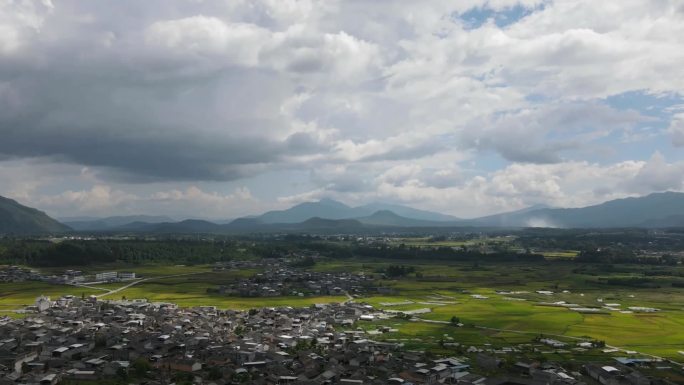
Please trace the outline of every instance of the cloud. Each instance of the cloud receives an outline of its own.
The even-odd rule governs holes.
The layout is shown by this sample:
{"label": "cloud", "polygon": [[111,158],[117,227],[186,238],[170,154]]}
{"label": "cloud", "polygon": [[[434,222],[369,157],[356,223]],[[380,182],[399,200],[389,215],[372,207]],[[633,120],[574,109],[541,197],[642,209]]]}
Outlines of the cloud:
{"label": "cloud", "polygon": [[226,219],[249,213],[259,205],[258,199],[254,198],[247,187],[239,187],[229,194],[223,194],[205,191],[196,186],[191,185],[182,190],[176,189],[156,191],[148,194],[133,194],[105,185],[96,185],[86,190],[68,190],[56,195],[40,195],[31,201],[50,212],[59,213],[79,213],[85,215],[108,215],[115,212],[117,215],[147,213],[162,213],[178,218],[199,218]]}
{"label": "cloud", "polygon": [[[0,168],[12,185],[0,191],[56,208],[110,212],[120,209],[169,210],[161,202],[175,202],[206,213],[212,198],[223,205],[244,203],[256,211],[282,203],[290,197],[332,196],[352,202],[383,199],[411,202],[459,214],[450,201],[469,206],[466,210],[490,212],[539,201],[571,205],[665,188],[681,188],[674,175],[679,169],[676,152],[684,143],[681,111],[657,106],[652,110],[612,102],[611,96],[638,94],[682,100],[684,84],[679,63],[684,62],[684,15],[677,0],[616,2],[516,0],[402,2],[287,0],[196,2],[150,0],[142,3],[128,0],[107,4],[71,1],[0,1]],[[247,187],[258,199],[238,200],[237,186]],[[663,147],[660,141],[667,134],[674,146]],[[113,207],[101,198],[108,195],[117,203]],[[475,24],[462,18],[481,15]],[[194,186],[209,196],[187,190]],[[592,188],[575,186],[574,179]],[[28,170],[34,180],[20,176]]]}
{"label": "cloud", "polygon": [[57,207],[64,209],[68,209],[80,212],[87,212],[102,213],[110,210],[123,204],[130,204],[138,197],[120,190],[113,190],[110,186],[102,185],[94,185],[91,189],[76,191],[69,190],[53,196],[43,196],[36,201],[41,206],[51,210]]}
{"label": "cloud", "polygon": [[605,137],[616,131],[626,131],[640,123],[654,120],[634,110],[617,110],[603,104],[573,102],[575,103],[550,103],[478,119],[468,124],[460,135],[461,146],[472,147],[483,150],[494,150],[508,161],[530,163],[556,163],[562,160],[561,153],[584,146],[589,142]]}
{"label": "cloud", "polygon": [[306,193],[280,198],[283,203],[323,197],[331,197],[351,202],[362,202],[377,200],[411,204],[421,208],[435,210],[463,217],[469,217],[519,209],[538,204],[545,204],[556,207],[581,207],[619,198],[642,195],[655,191],[684,191],[684,162],[668,163],[661,154],[656,153],[647,161],[626,161],[605,165],[583,161],[573,161],[548,164],[517,163],[486,174],[466,175],[459,173],[453,176],[452,183],[432,183],[436,175],[439,182],[450,172],[446,169],[438,170],[424,169],[416,165],[402,165],[394,167],[376,177],[363,189],[355,190],[350,193],[336,190],[333,185],[328,184]]}
{"label": "cloud", "polygon": [[684,162],[672,163],[668,163],[661,153],[656,152],[647,162],[643,163],[643,167],[639,171],[632,180],[624,181],[632,191],[644,194],[654,191],[680,190],[684,188]]}
{"label": "cloud", "polygon": [[42,1],[6,1],[0,2],[0,54],[10,54],[20,49],[31,40],[32,36],[40,32],[46,16],[51,12],[54,7],[50,0]]}
{"label": "cloud", "polygon": [[684,147],[684,113],[678,113],[673,117],[669,126],[668,131],[671,136],[673,145],[679,147]]}
{"label": "cloud", "polygon": [[168,54],[182,58],[190,56],[213,56],[224,66],[227,60],[234,64],[248,66],[257,66],[259,51],[264,40],[269,37],[269,31],[250,23],[235,23],[227,24],[215,17],[199,15],[179,19],[157,21],[147,27],[143,33],[148,47],[166,50]]}

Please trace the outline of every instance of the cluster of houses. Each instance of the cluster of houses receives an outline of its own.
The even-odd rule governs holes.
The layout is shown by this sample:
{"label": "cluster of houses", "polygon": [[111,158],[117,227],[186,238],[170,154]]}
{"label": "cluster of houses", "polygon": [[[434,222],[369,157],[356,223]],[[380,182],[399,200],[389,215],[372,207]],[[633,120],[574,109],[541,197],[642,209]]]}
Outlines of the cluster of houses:
{"label": "cluster of houses", "polygon": [[16,266],[8,266],[10,267],[0,268],[0,282],[44,281],[55,284],[64,284],[75,285],[84,284],[88,281],[105,282],[114,282],[135,279],[137,274],[133,272],[120,272],[114,271],[104,272],[88,275],[84,274],[84,272],[80,270],[69,269],[59,274],[45,275],[37,271]]}
{"label": "cluster of houses", "polygon": [[652,379],[635,368],[644,365],[650,365],[654,362],[649,359],[644,360],[642,359],[617,358],[616,363],[608,364],[595,364],[593,363],[584,365],[584,370],[588,377],[600,384],[605,385],[668,385],[677,383],[664,379]]}
{"label": "cluster of houses", "polygon": [[42,279],[42,275],[37,271],[16,266],[7,266],[9,267],[0,268],[0,282],[15,282],[34,281]]}
{"label": "cluster of houses", "polygon": [[359,294],[367,293],[374,283],[373,277],[365,275],[342,272],[328,273],[309,271],[292,267],[285,263],[274,260],[269,263],[264,263],[260,266],[265,270],[248,278],[237,280],[226,285],[222,285],[217,289],[219,293],[229,295],[245,297],[259,297],[295,295],[295,296]]}
{"label": "cluster of houses", "polygon": [[[247,383],[265,385],[292,384],[335,385],[376,384],[417,385],[446,384],[481,385],[525,384],[575,385],[583,384],[580,373],[567,372],[557,365],[515,364],[521,371],[518,377],[501,376],[503,360],[478,352],[474,371],[467,356],[439,358],[417,351],[409,351],[398,341],[382,340],[378,335],[393,330],[387,326],[373,325],[375,320],[392,317],[363,303],[319,304],[304,308],[285,307],[253,309],[248,311],[220,310],[212,306],[183,309],[169,303],[151,303],[145,300],[102,301],[95,298],[62,297],[54,301],[41,295],[29,315],[22,319],[0,318],[0,385],[34,384],[55,385],[61,382],[75,383],[117,378],[124,383],[159,385],[183,382],[196,384],[219,385]],[[607,376],[602,372],[595,377],[593,367],[587,366],[587,373],[600,381]],[[614,382],[614,384],[651,385],[656,382]],[[642,378],[625,369],[621,378]],[[630,363],[615,363],[621,367]]]}
{"label": "cluster of houses", "polygon": [[248,260],[233,260],[227,261],[217,262],[213,265],[212,270],[216,272],[222,271],[233,270],[256,269],[260,269],[272,262],[279,262],[275,259],[268,259],[256,260],[250,259]]}
{"label": "cluster of houses", "polygon": [[249,311],[222,311],[210,306],[183,310],[170,303],[150,303],[144,300],[120,301],[99,301],[95,298],[82,299],[73,297],[51,301],[46,297],[39,297],[34,313],[22,319],[0,319],[0,384],[57,384],[62,381],[95,381],[115,376],[136,380],[144,379],[148,384],[172,383],[179,374],[190,376],[193,382],[219,385],[233,383],[274,384],[386,384],[389,378],[396,384],[429,383],[462,377],[469,367],[463,359],[427,360],[423,355],[402,352],[399,344],[372,341],[362,329],[353,328],[361,316],[375,311],[370,306],[352,303],[317,305],[306,308],[266,308]]}

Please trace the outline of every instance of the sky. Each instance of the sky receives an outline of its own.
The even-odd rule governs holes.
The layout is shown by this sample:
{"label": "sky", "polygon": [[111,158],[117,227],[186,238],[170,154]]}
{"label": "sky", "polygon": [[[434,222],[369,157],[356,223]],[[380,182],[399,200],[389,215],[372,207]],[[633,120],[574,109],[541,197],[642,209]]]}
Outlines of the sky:
{"label": "sky", "polygon": [[449,0],[248,0],[213,1],[121,0],[115,2],[0,0],[0,194],[59,217],[147,214],[186,218],[227,219],[329,197],[353,205],[375,202],[399,203],[467,218],[543,204],[559,207],[580,207],[629,196],[684,188],[684,0]]}

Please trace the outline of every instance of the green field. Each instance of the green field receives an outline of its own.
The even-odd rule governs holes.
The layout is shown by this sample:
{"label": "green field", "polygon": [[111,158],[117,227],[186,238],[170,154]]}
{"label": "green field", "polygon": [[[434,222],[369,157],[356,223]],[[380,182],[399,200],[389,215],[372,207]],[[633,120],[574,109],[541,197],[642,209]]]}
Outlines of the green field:
{"label": "green field", "polygon": [[515,238],[512,236],[502,236],[498,237],[487,237],[459,240],[436,240],[426,237],[396,238],[392,240],[391,244],[396,245],[402,244],[406,246],[415,247],[460,247],[483,246],[499,244],[510,244]]}
{"label": "green field", "polygon": [[[130,271],[135,272],[138,276],[149,277],[174,275],[201,272],[207,272],[211,271],[211,266],[207,265],[186,265],[160,264],[134,265],[119,263],[112,263],[110,264],[103,264],[95,266],[88,266],[86,273],[91,274],[108,271]],[[40,270],[47,274],[60,274],[67,269],[84,270],[82,266],[65,266],[67,267],[49,268],[44,268]]]}
{"label": "green field", "polygon": [[[416,266],[419,277],[411,276],[395,280],[384,280],[380,284],[397,289],[398,294],[391,296],[371,296],[362,300],[380,308],[399,310],[409,310],[429,307],[433,312],[419,316],[427,320],[448,321],[453,316],[457,316],[463,324],[532,333],[528,336],[513,333],[517,340],[526,340],[539,333],[571,337],[585,337],[605,341],[609,344],[630,350],[667,357],[681,362],[684,358],[678,351],[684,350],[684,289],[670,287],[670,279],[663,278],[662,288],[630,288],[603,284],[601,279],[625,276],[636,276],[641,267],[628,267],[635,272],[618,272],[600,275],[587,275],[574,272],[577,266],[572,263],[512,264],[474,266],[466,264],[420,263],[412,261],[411,265]],[[623,314],[619,312],[604,314],[584,314],[561,307],[539,306],[538,302],[553,302],[557,301],[596,307],[606,303],[621,303],[621,310],[631,306],[654,307],[662,310],[657,313],[643,313]],[[336,261],[315,266],[318,271],[338,271],[342,270],[371,272],[389,264],[388,262],[358,261]],[[509,344],[512,333],[488,331],[487,342],[502,345]],[[431,324],[429,328],[439,335],[444,331],[454,330],[452,326]],[[528,292],[514,295],[497,294],[496,290],[523,291]],[[412,305],[384,306],[380,304],[407,301],[414,301]],[[535,293],[536,290],[553,290],[556,294],[549,296]],[[419,302],[439,302],[436,296],[442,296],[445,305],[424,304]],[[400,329],[400,334],[412,335],[414,331]],[[473,293],[489,297],[486,299],[474,299]],[[407,263],[400,260],[392,263]]]}
{"label": "green field", "polygon": [[[589,337],[593,339],[604,340],[609,344],[645,353],[660,355],[675,359],[681,358],[677,351],[684,349],[684,311],[680,308],[676,310],[668,310],[653,314],[623,314],[616,312],[608,314],[583,314],[560,307],[537,306],[533,301],[517,301],[509,300],[493,292],[478,291],[489,299],[480,300],[460,293],[441,290],[433,293],[451,297],[448,301],[457,303],[440,306],[420,303],[421,302],[436,302],[431,296],[408,295],[372,297],[365,300],[380,308],[399,310],[409,310],[428,307],[432,309],[431,313],[420,315],[424,319],[449,321],[452,316],[457,316],[463,324],[519,331],[526,331],[538,334],[550,334],[573,337]],[[399,302],[408,300],[415,301],[413,305],[383,306],[381,302]],[[497,337],[495,333],[489,337]]]}
{"label": "green field", "polygon": [[[629,350],[666,357],[681,362],[684,357],[677,352],[684,350],[684,289],[672,287],[671,283],[684,271],[683,267],[673,267],[671,275],[648,275],[660,288],[637,288],[605,283],[610,279],[626,279],[643,276],[648,267],[636,266],[621,266],[607,270],[594,266],[578,269],[578,264],[556,260],[552,262],[487,264],[410,261],[417,273],[398,279],[380,279],[379,271],[391,264],[410,264],[405,261],[350,260],[320,261],[312,269],[319,271],[351,271],[374,275],[378,285],[396,289],[395,295],[372,295],[356,299],[389,310],[431,309],[431,313],[420,315],[421,319],[445,322],[456,316],[467,326],[459,328],[446,324],[419,322],[396,319],[360,324],[365,328],[376,328],[382,324],[399,330],[392,333],[383,333],[379,338],[403,342],[409,348],[431,348],[439,350],[438,342],[445,339],[463,344],[502,346],[530,342],[539,334],[555,335],[557,339],[576,337],[604,340],[609,344]],[[306,306],[316,303],[345,301],[346,297],[284,297],[240,298],[211,293],[206,290],[257,273],[253,270],[212,272],[209,266],[152,266],[117,266],[119,270],[127,269],[151,279],[106,297],[103,299],[146,298],[151,301],[173,302],[185,307],[209,305],[233,309],[279,306]],[[36,296],[43,294],[56,297],[61,294],[84,295],[97,294],[120,287],[126,283],[98,284],[100,290],[31,282],[15,284],[0,284],[0,314],[8,314],[13,310],[33,303]],[[619,303],[621,310],[631,306],[657,307],[661,312],[625,314],[615,311],[604,314],[584,314],[561,307],[541,306],[539,302],[558,302],[597,307],[605,303]],[[409,305],[385,306],[380,303],[412,301]],[[556,292],[551,296],[536,293],[537,289]],[[513,294],[498,294],[503,290],[517,292]],[[483,295],[488,299],[475,299],[474,294]],[[506,330],[484,330],[475,327],[484,327]],[[113,266],[103,266],[100,270],[108,270]]]}
{"label": "green field", "polygon": [[76,296],[95,294],[101,293],[101,291],[86,288],[60,285],[56,285],[40,282],[22,282],[18,283],[0,283],[0,311],[9,312],[16,309],[22,308],[28,305],[33,305],[37,296],[44,295],[54,298],[69,294]]}
{"label": "green field", "polygon": [[[113,265],[99,266],[91,272],[114,270],[133,271],[146,281],[102,298],[116,300],[124,298],[130,299],[143,298],[158,302],[173,302],[183,307],[204,306],[215,306],[225,309],[248,309],[258,307],[269,307],[288,306],[299,307],[319,303],[341,302],[347,299],[346,297],[323,296],[313,297],[285,297],[243,298],[207,293],[207,289],[255,274],[258,270],[250,269],[213,272],[210,266],[149,265],[145,266],[129,265]],[[53,298],[68,294],[79,296],[98,295],[123,286],[132,281],[124,282],[98,284],[92,288],[79,287],[66,285],[56,285],[40,282],[0,283],[0,315],[14,315],[14,311],[33,304],[38,296],[47,295]]]}
{"label": "green field", "polygon": [[289,306],[296,307],[307,306],[316,303],[343,302],[347,297],[268,297],[252,298],[234,297],[217,294],[207,293],[207,288],[214,288],[218,285],[227,283],[247,273],[251,274],[254,272],[225,272],[217,273],[209,272],[201,274],[169,278],[161,278],[147,281],[111,295],[103,297],[103,299],[140,298],[145,298],[150,301],[163,302],[173,302],[183,307],[204,306],[216,306],[223,309],[248,309],[258,307],[268,307]]}

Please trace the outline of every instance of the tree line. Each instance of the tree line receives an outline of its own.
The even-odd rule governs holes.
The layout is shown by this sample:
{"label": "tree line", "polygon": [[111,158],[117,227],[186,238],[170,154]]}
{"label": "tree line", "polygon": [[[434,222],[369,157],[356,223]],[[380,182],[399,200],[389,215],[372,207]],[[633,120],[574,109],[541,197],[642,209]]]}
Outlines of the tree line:
{"label": "tree line", "polygon": [[162,240],[155,241],[145,240],[69,240],[58,242],[28,239],[20,240],[5,240],[0,241],[0,263],[9,264],[19,264],[47,267],[54,266],[88,265],[121,261],[131,263],[170,262],[174,263],[193,264],[208,263],[232,259],[239,248],[234,242],[214,241]]}

